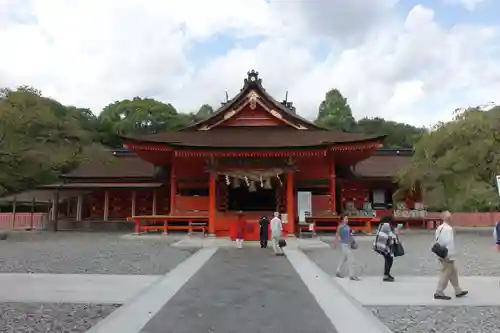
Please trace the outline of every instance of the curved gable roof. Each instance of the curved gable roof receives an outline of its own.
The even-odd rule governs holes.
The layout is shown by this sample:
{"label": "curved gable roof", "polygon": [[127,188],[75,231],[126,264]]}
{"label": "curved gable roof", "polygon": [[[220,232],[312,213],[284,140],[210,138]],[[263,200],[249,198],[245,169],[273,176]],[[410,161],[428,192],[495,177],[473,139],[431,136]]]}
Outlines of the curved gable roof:
{"label": "curved gable roof", "polygon": [[244,85],[238,94],[226,102],[210,117],[204,120],[200,121],[181,130],[182,131],[196,131],[223,121],[224,117],[232,110],[237,108],[244,103],[245,103],[252,91],[256,92],[269,107],[275,110],[285,119],[308,129],[325,131],[327,130],[311,122],[296,114],[293,103],[285,101],[279,102],[270,95],[266,91],[262,85],[262,81],[257,71],[252,70],[247,73],[247,78],[244,79]]}

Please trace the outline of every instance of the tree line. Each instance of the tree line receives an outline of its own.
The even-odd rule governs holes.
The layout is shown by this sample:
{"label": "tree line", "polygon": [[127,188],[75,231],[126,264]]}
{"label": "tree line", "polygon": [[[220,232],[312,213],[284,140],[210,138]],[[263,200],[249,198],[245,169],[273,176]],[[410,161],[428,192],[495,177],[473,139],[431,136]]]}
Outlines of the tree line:
{"label": "tree line", "polygon": [[[206,103],[194,112],[180,112],[171,104],[148,98],[137,97],[110,103],[97,115],[87,108],[64,105],[53,99],[43,96],[41,92],[33,88],[24,86],[16,89],[0,89],[0,195],[20,191],[44,183],[56,182],[61,174],[68,172],[87,160],[99,158],[109,159],[108,148],[121,148],[120,135],[151,134],[171,130],[177,130],[204,119],[216,111]],[[415,148],[415,153],[410,167],[402,171],[396,180],[406,188],[412,188],[418,183],[437,206],[442,205],[472,209],[492,209],[498,202],[492,175],[499,173],[497,156],[500,156],[497,134],[500,128],[500,109],[496,108],[486,112],[473,108],[459,114],[452,122],[439,124],[431,130],[377,118],[355,119],[346,98],[335,88],[326,93],[325,98],[319,105],[315,123],[327,129],[348,132],[360,132],[368,134],[387,134],[386,147]],[[475,199],[453,199],[456,192],[472,188]],[[445,203],[439,194],[447,194]]]}

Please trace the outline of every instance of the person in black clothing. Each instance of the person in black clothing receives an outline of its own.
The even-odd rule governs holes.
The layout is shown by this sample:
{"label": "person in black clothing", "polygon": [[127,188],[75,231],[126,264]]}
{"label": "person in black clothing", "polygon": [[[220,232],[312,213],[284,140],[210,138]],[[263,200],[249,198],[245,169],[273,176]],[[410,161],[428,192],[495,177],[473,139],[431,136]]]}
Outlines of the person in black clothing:
{"label": "person in black clothing", "polygon": [[259,221],[260,229],[260,244],[261,248],[267,248],[267,245],[269,236],[268,232],[269,228],[269,221],[267,217],[266,216],[262,216]]}

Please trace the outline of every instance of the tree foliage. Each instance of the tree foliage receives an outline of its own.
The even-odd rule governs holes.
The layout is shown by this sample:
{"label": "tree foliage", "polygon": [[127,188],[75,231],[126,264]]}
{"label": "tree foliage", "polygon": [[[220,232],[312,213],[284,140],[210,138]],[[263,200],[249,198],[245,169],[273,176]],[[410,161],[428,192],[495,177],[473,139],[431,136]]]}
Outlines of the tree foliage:
{"label": "tree foliage", "polygon": [[173,105],[161,102],[154,99],[136,97],[131,100],[123,100],[112,103],[106,106],[102,111],[97,119],[97,123],[103,143],[108,146],[118,148],[123,146],[119,136],[129,135],[153,134],[165,131],[181,129],[201,120],[209,117],[213,112],[212,107],[206,104],[202,105],[197,113],[179,113]]}
{"label": "tree foliage", "polygon": [[487,211],[500,209],[500,202],[495,182],[495,176],[500,173],[500,107],[496,107],[488,111],[482,111],[478,108],[471,108],[457,113],[453,121],[446,123],[438,123],[433,130],[424,134],[414,147],[414,153],[410,165],[399,172],[397,179],[402,188],[409,189],[421,185],[424,192],[423,198],[428,205],[436,209],[449,209],[457,211]]}
{"label": "tree foliage", "polygon": [[152,134],[171,129],[177,129],[183,127],[185,124],[179,116],[176,109],[170,104],[163,103],[149,98],[144,98],[136,97],[131,100],[124,100],[115,102],[110,104],[104,108],[98,118],[99,128],[103,137],[103,143],[112,147],[117,147],[121,146],[120,135],[137,134]]}
{"label": "tree foliage", "polygon": [[317,118],[315,122],[316,124],[329,129],[349,132],[353,130],[356,123],[350,106],[347,102],[347,99],[336,89],[332,89],[326,93],[325,98],[320,104]]}
{"label": "tree foliage", "polygon": [[358,121],[355,127],[356,132],[370,134],[383,134],[387,135],[384,145],[385,147],[396,148],[412,148],[414,143],[418,141],[422,135],[426,132],[426,129],[416,127],[406,124],[392,121],[388,121],[378,117],[373,118],[364,118]]}
{"label": "tree foliage", "polygon": [[379,117],[371,118],[364,118],[358,121],[353,117],[351,108],[346,99],[338,89],[332,89],[325,95],[325,100],[321,102],[315,123],[318,125],[328,129],[346,132],[355,132],[369,134],[383,134],[388,135],[383,146],[397,148],[411,148],[425,131],[425,128],[419,128],[406,124],[391,121],[387,121]]}
{"label": "tree foliage", "polygon": [[101,152],[101,148],[93,142],[94,134],[86,128],[84,112],[80,109],[66,107],[54,100],[43,97],[39,91],[28,87],[21,87],[16,90],[2,89],[0,93],[0,194],[9,191],[14,191],[31,187],[36,184],[55,181],[59,174],[69,171],[82,161]]}

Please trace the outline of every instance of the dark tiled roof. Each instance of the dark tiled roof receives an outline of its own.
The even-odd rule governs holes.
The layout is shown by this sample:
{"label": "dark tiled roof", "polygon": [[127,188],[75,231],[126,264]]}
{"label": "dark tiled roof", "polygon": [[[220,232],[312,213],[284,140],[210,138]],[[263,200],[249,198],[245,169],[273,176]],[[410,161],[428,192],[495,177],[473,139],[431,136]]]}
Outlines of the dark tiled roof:
{"label": "dark tiled roof", "polygon": [[75,183],[64,183],[45,185],[39,187],[39,188],[56,189],[82,189],[105,188],[121,189],[126,188],[157,188],[162,187],[165,183],[155,182],[113,182],[109,183],[103,182],[89,182],[79,183],[73,182]]}
{"label": "dark tiled roof", "polygon": [[[109,163],[105,163],[98,161],[91,163],[82,165],[71,173],[65,176],[69,178],[83,178],[92,179],[113,178],[117,180],[123,179],[123,182],[130,182],[130,178],[152,179],[154,172],[154,166],[135,156],[129,157],[115,157],[113,162]],[[362,177],[389,178],[394,177],[399,170],[410,162],[411,156],[403,155],[375,155],[357,164],[355,170],[356,174]]]}
{"label": "dark tiled roof", "polygon": [[386,136],[379,136],[361,134],[330,131],[314,131],[290,129],[283,129],[259,127],[260,128],[234,128],[216,129],[209,131],[174,131],[148,135],[124,137],[125,142],[129,141],[155,143],[162,143],[177,146],[193,147],[244,148],[272,148],[301,147],[316,147],[336,144],[369,141],[382,141]]}
{"label": "dark tiled roof", "polygon": [[410,163],[411,159],[411,155],[404,154],[406,155],[374,155],[365,160],[358,163],[355,168],[355,173],[360,176],[365,177],[384,178],[388,178],[396,176],[397,172]]}
{"label": "dark tiled roof", "polygon": [[154,173],[154,165],[143,160],[134,155],[133,156],[119,157],[114,157],[109,161],[97,160],[93,160],[87,163],[84,163],[74,170],[63,176],[71,178],[132,178],[153,177]]}

